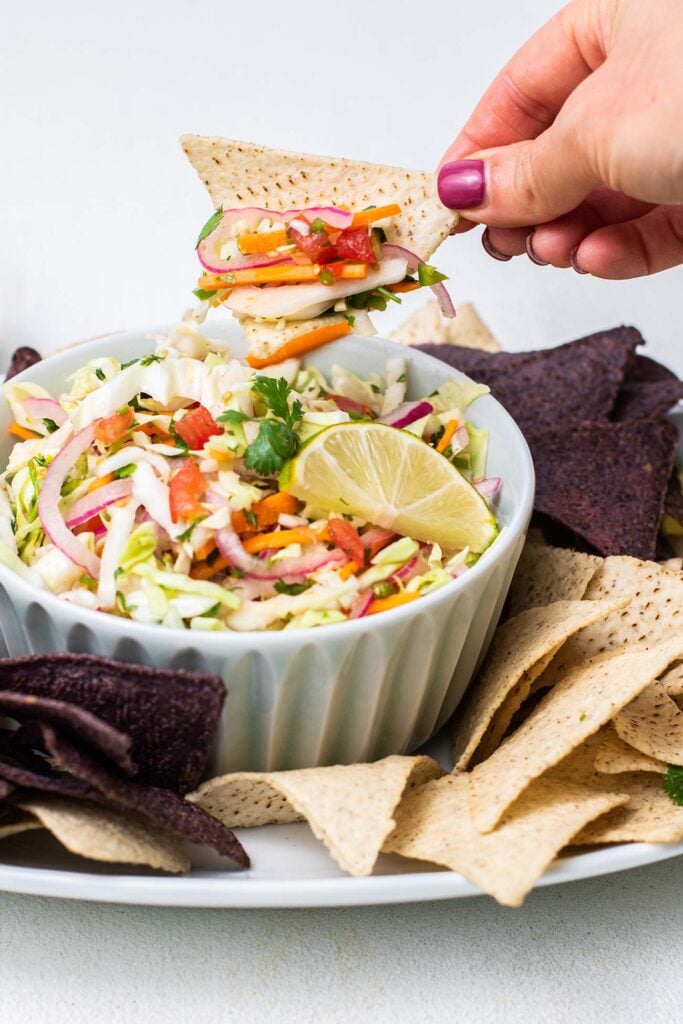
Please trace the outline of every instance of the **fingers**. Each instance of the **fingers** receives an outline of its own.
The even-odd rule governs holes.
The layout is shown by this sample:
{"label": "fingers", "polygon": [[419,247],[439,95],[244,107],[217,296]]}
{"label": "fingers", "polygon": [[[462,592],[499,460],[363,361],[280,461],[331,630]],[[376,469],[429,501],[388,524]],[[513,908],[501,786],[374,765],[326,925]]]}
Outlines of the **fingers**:
{"label": "fingers", "polygon": [[603,227],[585,237],[573,254],[573,264],[579,272],[610,280],[623,280],[657,273],[683,263],[683,206],[659,206],[635,220]]}
{"label": "fingers", "polygon": [[547,23],[518,51],[503,69],[483,96],[459,135],[447,151],[440,165],[468,156],[475,151],[508,145],[535,137],[549,127],[569,95],[604,59],[599,23],[595,17],[595,4],[574,0]]}
{"label": "fingers", "polygon": [[448,163],[440,171],[438,184],[441,201],[450,208],[465,211],[467,219],[494,227],[510,227],[531,226],[552,220],[574,209],[600,181],[600,175],[595,163],[593,149],[581,128],[590,112],[590,96],[581,95],[579,103],[563,110],[551,126],[536,139],[476,153],[476,158]]}
{"label": "fingers", "polygon": [[634,219],[649,211],[652,206],[608,190],[600,189],[591,194],[577,209],[550,223],[540,225],[534,229],[531,245],[539,260],[557,267],[569,267],[571,263],[571,254],[589,234],[604,226]]}
{"label": "fingers", "polygon": [[538,225],[530,232],[529,228],[487,228],[482,243],[489,254],[499,259],[525,254],[538,265],[552,265],[559,268],[571,267],[571,254],[590,233],[606,225],[632,220],[641,216],[655,207],[616,192],[601,188],[595,190],[573,211],[548,223]]}

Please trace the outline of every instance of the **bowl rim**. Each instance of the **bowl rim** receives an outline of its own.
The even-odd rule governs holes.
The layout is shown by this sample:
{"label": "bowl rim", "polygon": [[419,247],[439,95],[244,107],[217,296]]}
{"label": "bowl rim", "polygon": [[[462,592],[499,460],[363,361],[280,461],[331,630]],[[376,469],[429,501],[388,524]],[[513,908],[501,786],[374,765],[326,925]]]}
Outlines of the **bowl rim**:
{"label": "bowl rim", "polygon": [[[118,629],[122,637],[144,643],[146,638],[171,641],[173,637],[195,637],[202,645],[209,644],[211,650],[254,643],[255,638],[269,646],[278,646],[288,635],[295,644],[309,631],[271,631],[263,630],[206,632],[186,629],[180,630],[158,624],[137,622],[65,601],[47,589],[43,590],[16,574],[7,566],[0,564],[0,578],[10,594],[13,589],[57,614],[73,617],[75,623],[102,628],[106,623],[109,629]],[[523,472],[518,477],[523,495],[508,523],[503,526],[495,540],[468,572],[421,599],[419,611],[425,612],[474,586],[477,580],[509,555],[521,533],[526,530],[533,509],[535,489],[535,472],[529,447],[518,425],[500,402],[490,394],[485,397],[496,405],[513,443],[518,446]],[[32,379],[35,367],[71,358],[75,349],[83,353],[83,362],[100,354],[102,348],[123,340],[144,339],[169,332],[173,327],[167,326],[122,330],[65,346],[45,356],[40,364],[35,364],[12,378],[14,383]],[[414,617],[418,609],[409,603],[383,613],[381,624],[372,616],[327,625],[315,631],[317,641],[321,635],[332,640],[345,636],[350,638],[371,628],[393,624],[399,626]],[[440,373],[470,380],[463,372],[416,348],[397,343],[378,335],[371,341]],[[357,335],[352,334],[332,344],[341,348]]]}

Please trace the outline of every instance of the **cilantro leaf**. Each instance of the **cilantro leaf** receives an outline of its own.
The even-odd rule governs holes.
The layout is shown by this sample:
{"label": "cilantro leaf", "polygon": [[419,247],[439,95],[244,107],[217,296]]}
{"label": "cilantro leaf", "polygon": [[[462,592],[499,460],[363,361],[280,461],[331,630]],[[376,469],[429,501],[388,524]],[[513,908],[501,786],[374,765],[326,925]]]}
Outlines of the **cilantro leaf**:
{"label": "cilantro leaf", "polygon": [[140,360],[140,364],[143,368],[151,365],[154,363],[160,363],[163,357],[154,354],[150,354]]}
{"label": "cilantro leaf", "polygon": [[253,389],[261,396],[267,407],[291,429],[301,419],[303,412],[303,407],[298,399],[294,401],[290,409],[288,397],[292,390],[285,378],[273,378],[261,375],[255,378]]}
{"label": "cilantro leaf", "polygon": [[195,247],[196,249],[202,241],[212,233],[221,221],[223,214],[223,208],[221,204],[215,211],[202,228],[197,239]]}
{"label": "cilantro leaf", "polygon": [[447,276],[438,271],[434,266],[421,262],[418,266],[418,280],[421,286],[431,286],[448,279]]}
{"label": "cilantro leaf", "polygon": [[298,448],[299,440],[293,430],[284,423],[278,420],[265,419],[260,421],[259,432],[254,442],[247,448],[244,458],[244,464],[246,468],[262,476],[271,476],[279,473],[286,460],[293,457]]}
{"label": "cilantro leaf", "polygon": [[58,427],[54,420],[47,418],[43,418],[43,423],[45,427],[49,434],[51,434],[57,431]]}
{"label": "cilantro leaf", "polygon": [[399,304],[403,301],[401,298],[389,289],[383,287],[379,287],[374,291],[386,299],[394,302]]}
{"label": "cilantro leaf", "polygon": [[277,593],[291,595],[297,595],[302,593],[312,586],[312,581],[308,581],[299,583],[286,583],[283,579],[275,580],[274,587]]}
{"label": "cilantro leaf", "polygon": [[679,806],[683,806],[683,766],[670,765],[664,778],[663,785],[666,792],[673,802]]}
{"label": "cilantro leaf", "polygon": [[239,410],[230,409],[217,417],[217,423],[225,423],[231,425],[239,424],[249,419],[248,416]]}
{"label": "cilantro leaf", "polygon": [[103,369],[98,366],[95,370],[95,374],[97,378],[101,381],[106,381],[106,376]]}
{"label": "cilantro leaf", "polygon": [[201,301],[212,300],[216,295],[216,290],[209,290],[198,288],[193,290],[193,294]]}

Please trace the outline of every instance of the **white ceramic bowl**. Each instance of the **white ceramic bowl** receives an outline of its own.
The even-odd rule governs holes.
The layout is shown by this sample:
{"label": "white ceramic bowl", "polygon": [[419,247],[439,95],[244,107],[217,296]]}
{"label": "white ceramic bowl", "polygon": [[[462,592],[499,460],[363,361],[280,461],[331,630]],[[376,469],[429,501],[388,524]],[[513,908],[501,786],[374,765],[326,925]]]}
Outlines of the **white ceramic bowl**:
{"label": "white ceramic bowl", "polygon": [[[513,420],[492,397],[478,399],[467,413],[473,422],[490,430],[488,473],[504,478],[497,514],[502,528],[499,537],[474,567],[456,581],[410,605],[372,617],[300,632],[202,633],[141,624],[80,608],[29,584],[0,565],[0,654],[13,656],[54,651],[88,652],[155,666],[200,669],[221,674],[229,691],[211,771],[268,770],[367,761],[411,750],[423,743],[452,715],[486,649],[498,619],[525,537],[533,503],[534,475],[528,447]],[[387,341],[350,336],[310,354],[308,361],[326,373],[337,362],[363,375],[383,371],[386,359],[400,354],[408,360],[408,397],[421,397],[457,373],[432,357]],[[90,359],[111,352],[124,362],[153,350],[148,331],[109,336],[55,354],[23,375],[59,395],[66,377]],[[0,398],[0,465],[4,466],[13,440],[6,432],[12,418],[7,402]],[[228,324],[222,330],[236,356],[244,353],[244,345]]]}

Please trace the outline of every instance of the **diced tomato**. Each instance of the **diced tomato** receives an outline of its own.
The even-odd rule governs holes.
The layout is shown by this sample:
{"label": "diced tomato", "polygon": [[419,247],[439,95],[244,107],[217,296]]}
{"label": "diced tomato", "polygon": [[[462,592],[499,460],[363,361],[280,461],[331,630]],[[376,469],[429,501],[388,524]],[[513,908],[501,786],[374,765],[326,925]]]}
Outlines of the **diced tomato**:
{"label": "diced tomato", "polygon": [[323,231],[311,231],[308,235],[304,235],[290,225],[288,231],[291,242],[297,246],[313,263],[324,264],[332,261],[337,258],[336,250],[330,243],[327,233]]}
{"label": "diced tomato", "polygon": [[89,532],[96,533],[103,525],[100,515],[96,514],[95,516],[75,527],[72,532],[75,534],[79,534]]}
{"label": "diced tomato", "polygon": [[337,253],[340,259],[349,259],[374,265],[378,260],[378,256],[372,241],[371,235],[366,227],[347,229],[341,232],[336,242]]}
{"label": "diced tomato", "polygon": [[328,524],[330,536],[333,542],[358,565],[363,565],[365,560],[365,551],[358,531],[346,520],[339,518],[331,518]]}
{"label": "diced tomato", "polygon": [[170,508],[172,521],[177,523],[179,519],[192,519],[201,516],[203,512],[200,502],[204,494],[206,487],[205,480],[196,463],[192,458],[188,458],[184,463],[181,469],[170,479]]}
{"label": "diced tomato", "polygon": [[365,405],[355,400],[341,395],[333,394],[328,394],[327,397],[335,403],[340,410],[347,412],[354,411],[362,415],[371,415],[370,409]]}
{"label": "diced tomato", "polygon": [[221,429],[207,409],[200,404],[174,423],[175,430],[178,435],[188,446],[192,450],[200,450],[212,436],[222,433]]}
{"label": "diced tomato", "polygon": [[112,444],[121,439],[130,429],[134,422],[135,413],[132,407],[127,406],[110,416],[94,421],[94,435],[96,440],[104,444]]}

